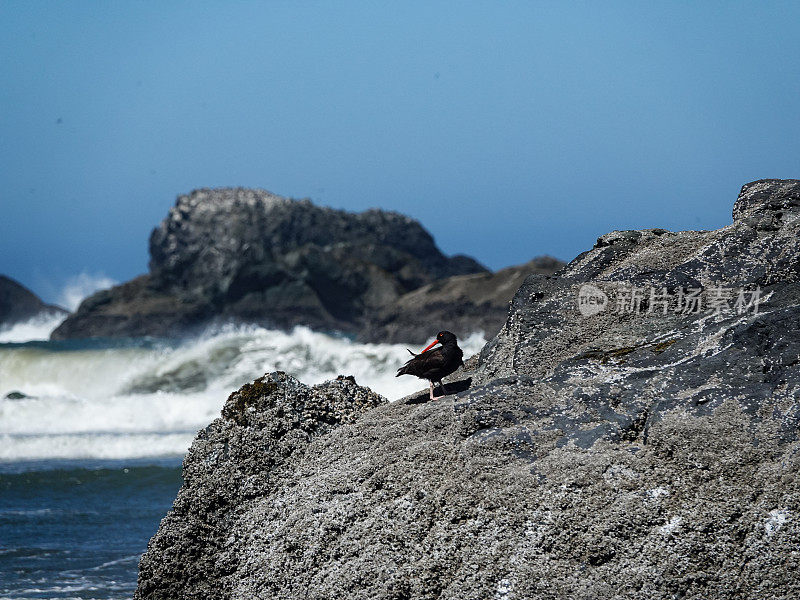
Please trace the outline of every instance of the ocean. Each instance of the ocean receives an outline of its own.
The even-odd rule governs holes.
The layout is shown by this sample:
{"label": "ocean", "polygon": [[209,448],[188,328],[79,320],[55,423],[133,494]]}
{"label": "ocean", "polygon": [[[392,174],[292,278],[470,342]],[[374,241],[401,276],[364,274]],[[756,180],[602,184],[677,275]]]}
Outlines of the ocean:
{"label": "ocean", "polygon": [[[191,339],[173,340],[141,339],[48,341],[49,334],[59,320],[43,318],[0,331],[0,599],[57,598],[131,598],[136,585],[138,560],[181,485],[180,462],[197,431],[217,417],[229,393],[269,371],[283,370],[310,385],[345,374],[394,401],[425,386],[413,377],[394,378],[395,370],[409,358],[404,344],[364,344],[298,327],[289,333],[252,326],[217,327]],[[478,333],[460,341],[466,357],[480,350],[486,340]]]}

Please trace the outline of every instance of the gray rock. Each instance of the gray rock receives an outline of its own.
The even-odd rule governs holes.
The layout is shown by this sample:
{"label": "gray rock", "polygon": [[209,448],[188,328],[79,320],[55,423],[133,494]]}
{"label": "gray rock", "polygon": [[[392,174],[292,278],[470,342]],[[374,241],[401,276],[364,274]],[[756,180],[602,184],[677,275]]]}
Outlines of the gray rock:
{"label": "gray rock", "polygon": [[53,314],[65,315],[69,312],[58,306],[46,304],[32,292],[16,281],[0,274],[0,328],[28,320],[42,314]]}
{"label": "gray rock", "polygon": [[359,337],[366,341],[396,343],[405,342],[424,343],[437,331],[431,331],[431,323],[435,323],[435,330],[459,331],[464,335],[475,332],[482,332],[488,339],[497,334],[505,321],[511,299],[529,274],[552,274],[566,265],[562,261],[548,256],[541,256],[521,265],[506,268],[494,273],[480,273],[456,276],[434,282],[405,294],[379,311],[361,330]]}
{"label": "gray rock", "polygon": [[[352,425],[365,410],[387,403],[385,399],[345,377],[310,388],[283,373],[276,372],[245,385],[229,397],[222,411],[222,416],[200,432],[184,462],[184,484],[169,515],[163,520],[158,534],[152,539],[140,564],[140,584],[137,597],[179,598],[189,594],[211,598],[232,584],[231,577],[247,559],[238,547],[222,548],[226,543],[233,540],[235,521],[249,518],[247,512],[255,499],[268,497],[290,479],[314,440],[323,436],[339,425]],[[216,473],[214,478],[206,477],[210,471]]]}
{"label": "gray rock", "polygon": [[284,328],[301,325],[356,334],[373,313],[413,289],[449,276],[486,272],[484,267],[466,256],[445,257],[439,250],[428,232],[416,221],[400,214],[373,209],[357,214],[316,206],[307,200],[290,200],[257,189],[201,189],[181,197],[150,238],[150,273],[89,298],[53,334],[53,338],[124,336],[176,336],[214,321],[242,321]]}
{"label": "gray rock", "polygon": [[[278,373],[232,395],[219,419],[199,435],[184,464],[186,483],[142,560],[137,598],[475,599],[727,599],[796,598],[800,593],[800,408],[800,301],[797,181],[768,180],[743,186],[731,225],[715,232],[614,231],[554,276],[530,275],[516,294],[504,328],[464,370],[455,374],[454,394],[428,403],[424,393],[388,405],[346,380],[311,389]],[[758,309],[685,312],[645,295],[638,313],[617,302],[622,284],[667,289],[674,301],[682,288],[723,289],[737,286],[762,292]],[[604,310],[579,310],[578,297],[599,299],[598,289],[610,298]]]}

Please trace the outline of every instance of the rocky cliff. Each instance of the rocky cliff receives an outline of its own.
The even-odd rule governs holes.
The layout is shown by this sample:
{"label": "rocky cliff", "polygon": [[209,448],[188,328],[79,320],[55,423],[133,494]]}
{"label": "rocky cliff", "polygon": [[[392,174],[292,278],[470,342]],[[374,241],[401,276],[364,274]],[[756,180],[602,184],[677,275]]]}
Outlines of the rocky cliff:
{"label": "rocky cliff", "polygon": [[112,336],[175,335],[214,320],[254,322],[284,328],[299,324],[318,329],[358,333],[365,321],[409,291],[450,276],[487,272],[485,268],[467,256],[443,256],[428,232],[416,221],[396,213],[372,209],[358,214],[316,206],[307,200],[290,200],[260,190],[236,189],[197,190],[179,198],[162,223],[150,234],[150,273],[89,298],[53,333],[54,338]]}
{"label": "rocky cliff", "polygon": [[800,402],[800,180],[764,180],[745,185],[735,205],[732,225],[710,232],[629,231],[606,234],[556,276],[530,275],[515,295],[505,327],[463,371],[454,374],[453,394],[428,403],[424,394],[389,404],[347,379],[309,388],[280,373],[271,374],[230,395],[220,418],[199,434],[184,462],[185,484],[142,559],[136,598],[507,599],[797,598],[800,593]]}
{"label": "rocky cliff", "polygon": [[26,321],[41,314],[67,314],[67,311],[60,307],[44,303],[38,296],[13,279],[0,275],[0,328],[11,325],[22,321]]}

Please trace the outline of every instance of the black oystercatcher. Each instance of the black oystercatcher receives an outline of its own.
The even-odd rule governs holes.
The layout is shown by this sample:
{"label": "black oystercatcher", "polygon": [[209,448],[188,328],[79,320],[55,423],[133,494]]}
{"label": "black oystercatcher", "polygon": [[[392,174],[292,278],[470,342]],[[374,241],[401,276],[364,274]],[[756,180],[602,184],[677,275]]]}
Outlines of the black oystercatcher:
{"label": "black oystercatcher", "polygon": [[[433,400],[434,382],[438,382],[442,389],[442,393],[446,393],[441,380],[457,370],[463,363],[462,359],[463,353],[457,344],[457,337],[449,331],[440,331],[435,338],[437,339],[399,369],[396,376],[407,374],[429,380],[430,390],[430,399]],[[442,347],[435,350],[429,351],[436,343],[441,343]]]}

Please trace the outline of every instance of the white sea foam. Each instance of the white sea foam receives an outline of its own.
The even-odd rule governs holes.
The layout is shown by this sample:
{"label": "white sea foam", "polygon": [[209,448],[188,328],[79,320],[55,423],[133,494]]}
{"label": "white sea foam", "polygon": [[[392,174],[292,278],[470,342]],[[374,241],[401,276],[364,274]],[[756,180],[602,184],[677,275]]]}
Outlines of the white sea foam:
{"label": "white sea foam", "polygon": [[8,327],[0,329],[0,343],[22,343],[30,341],[43,341],[48,340],[51,332],[65,319],[65,315],[47,312],[39,314],[27,321],[17,323]]}
{"label": "white sea foam", "polygon": [[[218,416],[226,397],[245,383],[274,370],[283,370],[310,385],[343,375],[354,375],[358,382],[393,400],[425,387],[424,382],[412,377],[395,378],[396,369],[407,360],[406,344],[363,344],[298,327],[289,333],[252,326],[219,328],[195,339],[172,343],[111,347],[35,344],[0,347],[0,460],[63,458],[135,458],[183,454],[197,431]],[[474,334],[459,342],[467,357],[480,350],[485,340],[481,334]],[[20,399],[2,399],[12,391],[26,395]]]}
{"label": "white sea foam", "polygon": [[31,460],[41,460],[55,458],[84,459],[129,459],[180,455],[188,449],[196,432],[181,434],[117,434],[92,432],[84,434],[70,435],[49,435],[11,436],[0,434],[0,461]]}

